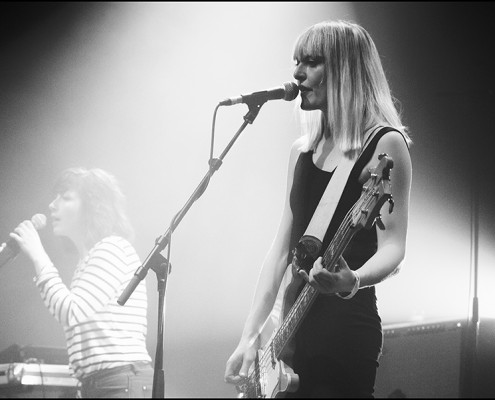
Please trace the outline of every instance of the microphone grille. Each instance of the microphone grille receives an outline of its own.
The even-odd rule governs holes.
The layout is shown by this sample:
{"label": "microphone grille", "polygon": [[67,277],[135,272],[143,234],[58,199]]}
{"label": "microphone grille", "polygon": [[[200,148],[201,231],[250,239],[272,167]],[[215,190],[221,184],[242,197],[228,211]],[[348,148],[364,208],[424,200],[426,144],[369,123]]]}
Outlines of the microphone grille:
{"label": "microphone grille", "polygon": [[288,82],[283,84],[283,85],[285,89],[285,93],[284,100],[289,101],[291,101],[295,99],[299,93],[299,89],[297,85],[293,82]]}
{"label": "microphone grille", "polygon": [[40,213],[34,215],[31,220],[36,230],[38,230],[43,229],[46,225],[47,219],[45,215]]}

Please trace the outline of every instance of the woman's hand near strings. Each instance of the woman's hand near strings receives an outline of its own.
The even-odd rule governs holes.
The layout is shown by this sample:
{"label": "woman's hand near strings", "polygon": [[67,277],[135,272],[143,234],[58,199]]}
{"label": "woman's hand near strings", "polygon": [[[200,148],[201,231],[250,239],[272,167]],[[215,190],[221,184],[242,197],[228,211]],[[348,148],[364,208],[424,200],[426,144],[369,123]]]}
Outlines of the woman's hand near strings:
{"label": "woman's hand near strings", "polygon": [[323,266],[322,257],[319,257],[314,263],[308,274],[304,269],[300,269],[298,272],[301,277],[312,286],[320,292],[324,294],[333,294],[343,292],[349,292],[353,289],[356,279],[353,273],[342,256],[340,257],[332,272],[328,270]]}

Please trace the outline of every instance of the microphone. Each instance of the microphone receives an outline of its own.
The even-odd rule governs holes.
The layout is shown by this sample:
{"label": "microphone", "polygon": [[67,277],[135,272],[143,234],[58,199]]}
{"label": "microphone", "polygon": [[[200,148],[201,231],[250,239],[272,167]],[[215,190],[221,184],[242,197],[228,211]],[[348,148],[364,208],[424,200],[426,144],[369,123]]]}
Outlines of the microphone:
{"label": "microphone", "polygon": [[[0,250],[0,267],[6,264],[17,256],[20,250],[18,243],[13,238],[9,238],[6,243],[5,247]],[[35,214],[31,220],[36,230],[43,229],[46,225],[47,217],[43,214]]]}
{"label": "microphone", "polygon": [[282,85],[274,88],[262,91],[254,92],[250,94],[237,96],[239,97],[228,98],[220,102],[219,105],[224,106],[228,106],[240,103],[253,104],[262,104],[267,101],[272,100],[283,99],[287,101],[291,101],[295,99],[299,93],[299,89],[297,85],[293,82],[287,82]]}

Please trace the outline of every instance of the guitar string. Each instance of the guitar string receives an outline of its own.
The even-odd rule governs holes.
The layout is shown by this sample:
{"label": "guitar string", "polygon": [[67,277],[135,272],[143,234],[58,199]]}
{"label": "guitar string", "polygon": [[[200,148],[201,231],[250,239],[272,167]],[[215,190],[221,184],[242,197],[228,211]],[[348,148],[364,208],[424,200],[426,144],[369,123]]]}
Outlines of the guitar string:
{"label": "guitar string", "polygon": [[[314,300],[316,291],[312,286],[307,283],[298,297],[283,322],[278,332],[266,348],[259,360],[259,365],[265,368],[270,364],[267,363],[271,362],[272,356],[271,352],[275,350],[276,352],[276,356],[279,356],[279,350],[283,349],[289,340],[289,337],[284,337],[287,330],[290,325],[289,320],[295,319],[294,315],[296,314],[303,303],[307,306]],[[350,211],[346,216],[344,223],[340,226],[351,226],[348,218],[350,215]],[[255,373],[259,383],[259,369]],[[301,321],[297,321],[291,325],[295,326]],[[274,349],[274,346],[279,347],[279,349]],[[277,343],[281,340],[282,344]],[[341,231],[340,228],[337,232]]]}
{"label": "guitar string", "polygon": [[[362,197],[356,204],[346,215],[343,222],[337,231],[335,235],[336,241],[332,241],[331,245],[327,249],[325,253],[324,257],[329,254],[329,248],[334,252],[336,248],[341,247],[347,239],[347,235],[344,231],[349,231],[349,226],[352,224],[351,215],[354,210],[358,205],[359,202],[364,202]],[[287,315],[282,324],[280,331],[283,331],[290,324],[286,321],[289,321],[297,311],[297,310],[304,301],[308,304],[314,300],[312,298],[315,294],[316,290],[311,285],[307,284],[303,289],[301,293],[296,302]],[[308,300],[307,297],[311,297]],[[289,339],[287,337],[286,341]]]}
{"label": "guitar string", "polygon": [[[336,240],[332,241],[330,245],[327,249],[323,257],[323,261],[328,263],[328,254],[335,254],[335,250],[342,246],[347,239],[348,239],[346,233],[342,231],[349,231],[349,227],[352,223],[351,215],[355,212],[357,208],[361,208],[369,206],[369,201],[372,197],[373,193],[368,188],[365,192],[352,208],[349,211],[346,215],[342,223],[338,229],[334,237]],[[364,207],[358,203],[365,203]]]}
{"label": "guitar string", "polygon": [[[300,305],[309,295],[310,299],[306,301],[307,304],[312,301],[316,291],[311,285],[306,284],[296,301],[284,320],[279,330],[279,333],[275,335],[271,342],[264,352],[259,360],[259,365],[267,366],[267,361],[271,361],[274,342],[278,339],[282,341],[288,342],[288,338],[284,339],[282,334],[279,334],[287,329],[288,321],[293,318],[293,316]],[[345,230],[349,233],[349,228],[352,223],[351,215],[358,207],[362,208],[358,203],[366,203],[373,197],[373,190],[365,189],[365,195],[361,197],[351,209],[350,209],[336,233],[334,237],[337,238],[337,242],[332,242],[326,251],[323,257],[324,261],[328,261],[328,254],[335,254],[335,249],[341,247],[347,238],[347,234],[341,232]],[[252,382],[253,375],[257,375],[256,378],[259,378],[259,368],[255,368],[255,369],[249,378]],[[285,344],[280,347],[284,348]]]}
{"label": "guitar string", "polygon": [[[336,254],[334,249],[340,247],[348,240],[352,237],[341,233],[344,229],[348,229],[351,223],[348,219],[350,219],[350,215],[356,211],[359,202],[365,203],[367,208],[371,204],[370,200],[379,193],[375,189],[378,179],[378,184],[384,181],[376,175],[372,176],[374,181],[373,185],[368,185],[363,188],[364,193],[356,203],[346,215],[343,222],[334,237],[336,237],[341,240],[334,243],[334,242],[328,247],[323,257],[324,265],[326,269],[325,261],[328,261],[328,255]],[[286,330],[288,325],[287,321],[292,318],[296,308],[298,308],[304,299],[303,298],[308,296],[309,291],[310,301],[312,301],[316,290],[307,283],[302,292],[298,297],[295,303],[284,320],[278,334],[276,334],[269,345],[266,349],[272,351],[274,344],[277,344],[277,338],[284,337],[279,333]],[[267,365],[265,364],[268,359],[268,351],[265,351],[259,360],[259,364]],[[285,338],[286,343],[281,348],[283,349],[289,339]],[[362,211],[363,207],[360,207],[358,213]],[[369,212],[368,208],[365,209]]]}
{"label": "guitar string", "polygon": [[[335,250],[341,247],[347,239],[347,234],[352,223],[351,215],[355,212],[358,207],[359,203],[364,203],[369,206],[369,200],[371,200],[375,192],[370,186],[364,187],[364,193],[356,203],[349,211],[346,215],[343,222],[339,227],[334,237],[336,241],[332,241],[325,252],[322,258],[324,265],[328,265],[328,256],[332,254],[336,254]],[[310,297],[307,303],[313,301],[316,291],[311,285],[306,284],[285,318],[278,332],[274,337],[263,353],[261,358],[259,358],[258,363],[260,365],[266,366],[268,361],[270,361],[272,357],[270,353],[273,349],[274,342],[278,340],[287,342],[281,347],[283,349],[288,342],[288,338],[284,338],[280,333],[286,330],[289,324],[287,321],[292,319],[297,309],[306,297]],[[259,382],[260,374],[260,368],[254,368],[254,371],[249,375],[248,379],[251,383],[257,378],[255,382]],[[373,186],[373,188],[376,186],[376,181]],[[363,206],[359,206],[360,210]],[[279,339],[281,335],[283,339]],[[346,232],[342,233],[345,229]]]}
{"label": "guitar string", "polygon": [[[284,333],[290,324],[287,321],[291,320],[302,303],[305,303],[306,308],[314,300],[316,291],[313,287],[307,284],[298,298],[282,324],[281,328],[270,344],[260,360],[260,364],[266,366],[266,362],[273,357],[273,356],[267,352],[275,350],[277,357],[279,354],[279,350],[284,348],[290,337],[284,337]],[[348,234],[350,232],[349,227],[352,223],[351,215],[353,214],[357,208],[364,208],[358,203],[363,203],[369,206],[368,202],[373,197],[373,191],[368,190],[358,201],[352,209],[347,213],[343,223],[339,228],[335,236],[338,239],[330,245],[325,253],[323,258],[325,265],[329,255],[338,254],[341,252],[336,252],[336,249],[341,248],[350,238]],[[291,325],[295,326],[301,321],[297,321]],[[283,343],[280,346],[279,340]],[[272,347],[280,347],[280,349],[274,348]]]}
{"label": "guitar string", "polygon": [[[346,234],[341,232],[345,230],[349,232],[349,228],[352,223],[351,215],[359,205],[360,202],[365,203],[371,198],[372,194],[368,190],[365,196],[362,196],[353,207],[346,215],[343,222],[335,234],[336,242],[332,242],[325,253],[324,257],[330,253],[328,249],[332,248],[335,255],[335,248],[341,247],[346,240]],[[283,322],[278,332],[284,332],[289,324],[287,321],[291,320],[296,311],[304,301],[308,304],[312,300],[316,290],[311,285],[306,284],[301,293],[298,297],[294,305],[290,310]],[[284,335],[279,333],[275,335],[271,342],[259,360],[259,364],[266,366],[268,361],[271,361],[272,356],[270,353],[273,349],[272,347],[274,342],[282,336],[281,342],[288,342],[288,338],[283,338]],[[285,348],[283,344],[280,348]],[[309,300],[305,299],[309,296]],[[260,371],[256,371],[257,375]],[[279,355],[277,350],[277,356]]]}

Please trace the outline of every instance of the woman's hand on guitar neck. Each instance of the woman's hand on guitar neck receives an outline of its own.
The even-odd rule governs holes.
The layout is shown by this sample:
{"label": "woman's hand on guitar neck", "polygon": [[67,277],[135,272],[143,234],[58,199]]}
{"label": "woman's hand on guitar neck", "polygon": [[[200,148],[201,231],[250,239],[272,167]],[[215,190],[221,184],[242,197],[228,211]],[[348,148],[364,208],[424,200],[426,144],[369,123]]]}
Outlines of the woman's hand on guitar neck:
{"label": "woman's hand on guitar neck", "polygon": [[307,282],[321,293],[330,295],[343,292],[349,292],[353,289],[356,279],[343,257],[339,257],[339,264],[335,266],[332,273],[323,266],[321,256],[314,263],[312,268],[308,274],[304,269],[299,270],[299,275]]}

